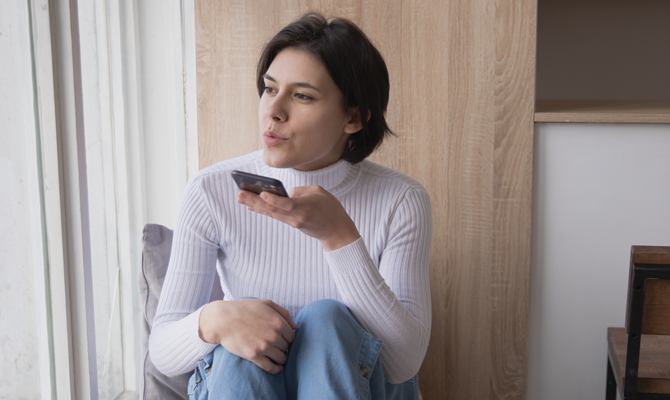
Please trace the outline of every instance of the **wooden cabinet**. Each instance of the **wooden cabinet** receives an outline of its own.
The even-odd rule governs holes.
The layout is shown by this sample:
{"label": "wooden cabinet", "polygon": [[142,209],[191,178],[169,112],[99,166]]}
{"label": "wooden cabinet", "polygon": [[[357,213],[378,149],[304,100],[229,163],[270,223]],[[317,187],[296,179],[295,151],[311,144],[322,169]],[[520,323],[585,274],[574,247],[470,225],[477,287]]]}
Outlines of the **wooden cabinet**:
{"label": "wooden cabinet", "polygon": [[670,118],[670,3],[666,0],[538,0],[538,9],[536,92],[536,122],[603,122],[626,123],[668,123]]}

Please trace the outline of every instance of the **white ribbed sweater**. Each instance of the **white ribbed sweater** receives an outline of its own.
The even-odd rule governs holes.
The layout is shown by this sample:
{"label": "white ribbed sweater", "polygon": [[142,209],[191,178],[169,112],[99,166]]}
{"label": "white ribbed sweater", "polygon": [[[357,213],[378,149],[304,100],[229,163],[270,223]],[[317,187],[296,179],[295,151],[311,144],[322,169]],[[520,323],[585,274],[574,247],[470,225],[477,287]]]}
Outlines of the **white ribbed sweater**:
{"label": "white ribbed sweater", "polygon": [[[418,182],[398,172],[366,160],[354,165],[342,160],[321,170],[306,172],[290,169],[277,169],[264,165],[260,151],[222,162],[203,170],[189,182],[177,218],[169,267],[162,290],[149,345],[152,362],[168,377],[194,370],[197,362],[216,347],[203,341],[198,334],[200,311],[208,300],[217,267],[226,301],[246,296],[269,299],[285,308],[295,317],[302,307],[315,300],[326,298],[337,299],[347,305],[366,331],[382,340],[381,360],[386,378],[393,383],[403,382],[417,373],[425,355],[430,335],[431,315],[429,275],[429,256],[432,232],[432,219],[429,195]],[[352,244],[331,252],[324,252],[319,242],[296,229],[269,217],[252,212],[236,202],[238,188],[229,174],[235,169],[280,179],[288,191],[297,186],[321,185],[340,201],[358,228],[361,238]]]}

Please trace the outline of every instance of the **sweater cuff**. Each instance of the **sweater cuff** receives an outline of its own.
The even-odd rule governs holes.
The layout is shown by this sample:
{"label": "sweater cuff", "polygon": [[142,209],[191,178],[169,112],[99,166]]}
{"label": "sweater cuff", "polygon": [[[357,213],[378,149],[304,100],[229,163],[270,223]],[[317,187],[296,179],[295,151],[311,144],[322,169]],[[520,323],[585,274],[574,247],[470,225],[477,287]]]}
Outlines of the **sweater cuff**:
{"label": "sweater cuff", "polygon": [[203,306],[180,320],[158,324],[153,328],[149,342],[152,361],[159,371],[170,377],[182,374],[192,370],[196,367],[199,360],[212,351],[218,345],[207,343],[200,339],[199,332],[199,319]]}
{"label": "sweater cuff", "polygon": [[204,341],[200,338],[199,329],[199,321],[201,313],[205,305],[199,308],[199,309],[185,317],[183,321],[183,327],[188,333],[187,335],[189,343],[188,347],[192,349],[193,353],[206,355],[212,351],[218,344],[211,344]]}

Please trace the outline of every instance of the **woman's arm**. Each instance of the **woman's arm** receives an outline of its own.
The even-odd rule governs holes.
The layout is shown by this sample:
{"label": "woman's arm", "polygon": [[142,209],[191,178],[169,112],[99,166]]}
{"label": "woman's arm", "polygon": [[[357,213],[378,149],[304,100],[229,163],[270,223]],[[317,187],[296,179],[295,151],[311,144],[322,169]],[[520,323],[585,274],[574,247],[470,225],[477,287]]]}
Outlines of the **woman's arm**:
{"label": "woman's arm", "polygon": [[411,378],[417,373],[425,354],[430,334],[431,313],[428,265],[432,232],[432,219],[429,196],[422,187],[407,189],[390,222],[386,245],[377,268],[358,233],[352,234],[350,228],[353,223],[338,200],[321,188],[300,188],[299,196],[294,192],[290,200],[266,194],[259,196],[242,192],[238,201],[255,211],[265,214],[287,223],[320,240],[326,251],[334,243],[341,244],[325,254],[342,299],[366,330],[384,341],[381,356],[386,378],[393,383],[399,383]]}
{"label": "woman's arm", "polygon": [[214,219],[203,189],[203,179],[199,177],[191,181],[186,188],[178,214],[173,239],[171,255],[149,341],[149,349],[153,363],[161,372],[168,376],[174,376],[193,370],[199,359],[213,350],[215,346],[201,340],[198,333],[201,307],[208,303],[215,274],[219,229]]}
{"label": "woman's arm", "polygon": [[432,217],[429,197],[426,191],[413,190],[408,191],[396,211],[389,227],[388,242],[382,253],[378,270],[361,238],[350,245],[326,254],[326,258],[344,301],[367,331],[383,341],[381,359],[386,378],[392,383],[401,383],[413,377],[418,371],[424,358],[429,341],[431,325],[431,307],[429,273],[429,263],[432,234]]}
{"label": "woman's arm", "polygon": [[149,343],[152,361],[161,372],[168,376],[174,376],[193,370],[200,359],[213,350],[217,344],[221,344],[230,352],[253,362],[268,372],[276,373],[282,370],[288,344],[293,341],[295,325],[291,319],[288,311],[269,300],[247,299],[232,301],[215,301],[208,304],[215,272],[220,230],[219,223],[208,200],[206,184],[202,179],[196,179],[188,185],[177,219],[170,260],[159,303]]}

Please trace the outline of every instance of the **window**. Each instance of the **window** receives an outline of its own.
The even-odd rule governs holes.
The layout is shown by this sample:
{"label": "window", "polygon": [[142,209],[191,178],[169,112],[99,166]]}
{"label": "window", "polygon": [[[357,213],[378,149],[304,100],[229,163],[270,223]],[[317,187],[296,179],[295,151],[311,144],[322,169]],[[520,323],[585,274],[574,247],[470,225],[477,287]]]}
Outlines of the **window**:
{"label": "window", "polygon": [[[0,300],[16,306],[3,308],[0,318],[0,335],[10,340],[3,340],[2,393],[15,398],[104,399],[137,398],[141,390],[142,340],[140,328],[143,322],[142,307],[138,297],[137,282],[141,259],[142,226],[148,221],[171,226],[187,178],[197,170],[193,26],[193,1],[176,2],[121,0],[58,2],[43,0],[11,0],[5,4],[0,19],[0,49],[10,62],[2,62],[0,113],[4,121],[0,147],[0,183],[6,189],[0,195],[2,210],[0,248],[4,286],[0,286]],[[156,65],[165,68],[156,75]],[[150,85],[162,87],[162,91],[153,90]]]}

